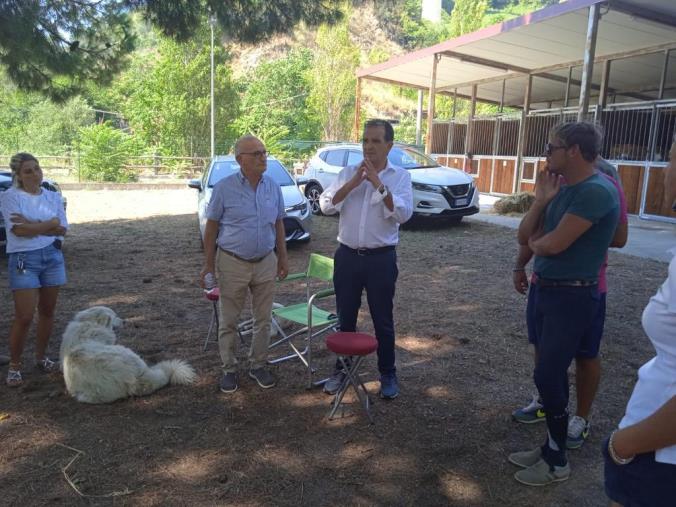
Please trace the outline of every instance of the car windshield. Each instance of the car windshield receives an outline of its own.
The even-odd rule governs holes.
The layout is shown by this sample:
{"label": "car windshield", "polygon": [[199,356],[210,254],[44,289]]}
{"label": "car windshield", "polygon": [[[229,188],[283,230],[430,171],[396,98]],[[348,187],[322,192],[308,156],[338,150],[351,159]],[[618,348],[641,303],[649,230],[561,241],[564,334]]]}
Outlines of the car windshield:
{"label": "car windshield", "polygon": [[[281,163],[275,160],[268,160],[265,174],[272,178],[279,186],[292,186],[296,184],[290,175]],[[211,188],[220,180],[238,171],[240,167],[236,161],[216,161],[210,174],[208,186]]]}
{"label": "car windshield", "polygon": [[413,149],[405,147],[393,147],[388,155],[388,159],[392,164],[409,170],[412,169],[427,168],[440,167],[440,165],[433,159]]}

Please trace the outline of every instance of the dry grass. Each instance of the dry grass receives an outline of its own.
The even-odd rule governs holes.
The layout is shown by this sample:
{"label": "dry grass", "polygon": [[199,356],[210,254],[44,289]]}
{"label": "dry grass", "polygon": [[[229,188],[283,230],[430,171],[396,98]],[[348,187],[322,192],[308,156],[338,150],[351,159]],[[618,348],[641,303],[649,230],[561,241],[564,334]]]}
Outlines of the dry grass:
{"label": "dry grass", "polygon": [[[244,377],[240,390],[229,397],[218,392],[219,362],[215,346],[201,352],[211,310],[195,281],[202,262],[191,190],[142,192],[67,192],[73,226],[65,247],[70,281],[62,291],[51,350],[57,352],[61,333],[74,312],[93,304],[108,304],[133,324],[121,332],[121,341],[151,362],[179,356],[192,362],[201,377],[194,387],[170,387],[150,396],[101,406],[80,405],[67,396],[59,375],[44,377],[27,368],[25,386],[17,391],[0,386],[0,405],[9,418],[0,421],[0,488],[6,505],[110,505],[326,505],[603,506],[601,440],[620,419],[640,364],[653,353],[640,328],[640,315],[645,303],[666,274],[666,264],[610,254],[607,337],[603,346],[604,376],[595,407],[591,440],[580,450],[571,453],[572,479],[544,489],[528,489],[513,481],[514,468],[506,461],[507,453],[541,444],[545,428],[518,425],[510,420],[510,412],[528,399],[532,391],[530,352],[525,340],[524,299],[511,288],[511,262],[516,248],[513,231],[470,221],[457,226],[432,226],[403,231],[398,251],[400,272],[395,304],[401,397],[392,403],[374,400],[375,427],[359,413],[331,422],[326,419],[329,400],[322,392],[305,390],[303,370],[297,362],[284,363],[274,369],[281,379],[278,388],[262,391]],[[291,270],[301,270],[310,251],[332,255],[338,220],[324,216],[316,221],[312,242],[290,248]],[[0,324],[6,335],[12,316],[11,297],[0,298]],[[363,370],[370,389],[377,389],[375,361],[372,357]],[[81,499],[64,477],[63,469],[82,495],[132,494],[108,499]],[[321,369],[328,370],[331,358],[317,346]],[[290,287],[275,298],[283,303],[292,300]],[[371,329],[367,312],[360,317],[363,330]],[[2,268],[0,285],[7,287],[6,272]],[[30,366],[32,335],[25,356]],[[70,447],[82,452],[76,462]]]}

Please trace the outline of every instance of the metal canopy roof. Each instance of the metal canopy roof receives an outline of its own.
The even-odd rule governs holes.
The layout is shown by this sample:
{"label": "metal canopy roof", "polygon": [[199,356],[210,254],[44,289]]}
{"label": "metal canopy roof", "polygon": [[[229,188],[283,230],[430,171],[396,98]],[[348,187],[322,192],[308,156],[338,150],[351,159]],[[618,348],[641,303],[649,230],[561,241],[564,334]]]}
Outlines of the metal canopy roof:
{"label": "metal canopy roof", "polygon": [[[672,0],[570,0],[481,30],[397,57],[357,72],[358,77],[418,88],[429,88],[434,55],[442,55],[437,67],[436,85],[437,93],[451,93],[457,89],[458,96],[470,96],[473,83],[478,85],[477,100],[499,103],[502,95],[502,83],[505,79],[505,105],[520,107],[524,98],[527,74],[534,74],[530,107],[546,107],[563,104],[569,67],[581,66],[584,56],[588,19],[588,6],[602,3],[596,46],[596,61],[612,60],[609,87],[610,100],[650,100],[656,98],[656,89],[661,77],[664,55],[648,53],[676,47],[676,2]],[[668,88],[665,97],[676,96],[676,59],[672,56],[667,77]],[[603,67],[595,64],[591,97],[597,96]],[[576,98],[581,70],[573,69],[571,96]]]}

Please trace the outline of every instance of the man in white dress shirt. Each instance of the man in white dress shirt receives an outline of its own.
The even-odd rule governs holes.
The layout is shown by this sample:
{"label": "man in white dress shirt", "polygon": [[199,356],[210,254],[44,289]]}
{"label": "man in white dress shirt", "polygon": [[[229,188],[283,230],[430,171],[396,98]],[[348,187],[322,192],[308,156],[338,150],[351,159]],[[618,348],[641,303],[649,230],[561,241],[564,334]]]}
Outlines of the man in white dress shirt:
{"label": "man in white dress shirt", "polygon": [[[328,215],[340,212],[338,240],[340,244],[334,256],[334,283],[340,327],[341,331],[355,332],[362,291],[366,289],[368,304],[378,342],[378,366],[381,377],[381,397],[388,399],[397,398],[399,390],[395,366],[393,300],[398,272],[395,249],[399,239],[399,226],[411,217],[413,207],[411,177],[405,169],[392,165],[387,158],[393,144],[394,132],[390,123],[383,120],[371,120],[365,123],[362,141],[364,160],[358,164],[346,167],[340,172],[336,180],[322,195],[320,201],[322,212]],[[337,363],[337,371],[325,385],[324,390],[331,395],[337,391],[344,376]]]}

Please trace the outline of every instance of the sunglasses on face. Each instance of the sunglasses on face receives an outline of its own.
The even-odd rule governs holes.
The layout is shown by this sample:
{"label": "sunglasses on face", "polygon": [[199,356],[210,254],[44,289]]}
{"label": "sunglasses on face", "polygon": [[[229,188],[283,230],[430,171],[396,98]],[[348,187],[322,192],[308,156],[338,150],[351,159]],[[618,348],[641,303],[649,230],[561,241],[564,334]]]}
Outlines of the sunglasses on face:
{"label": "sunglasses on face", "polygon": [[551,156],[556,150],[561,149],[565,149],[568,147],[564,145],[555,145],[551,143],[547,143],[545,147],[545,149],[544,154],[547,156]]}
{"label": "sunglasses on face", "polygon": [[265,150],[256,150],[258,151],[248,152],[240,152],[240,155],[250,155],[256,157],[266,157],[267,155],[267,151]]}

